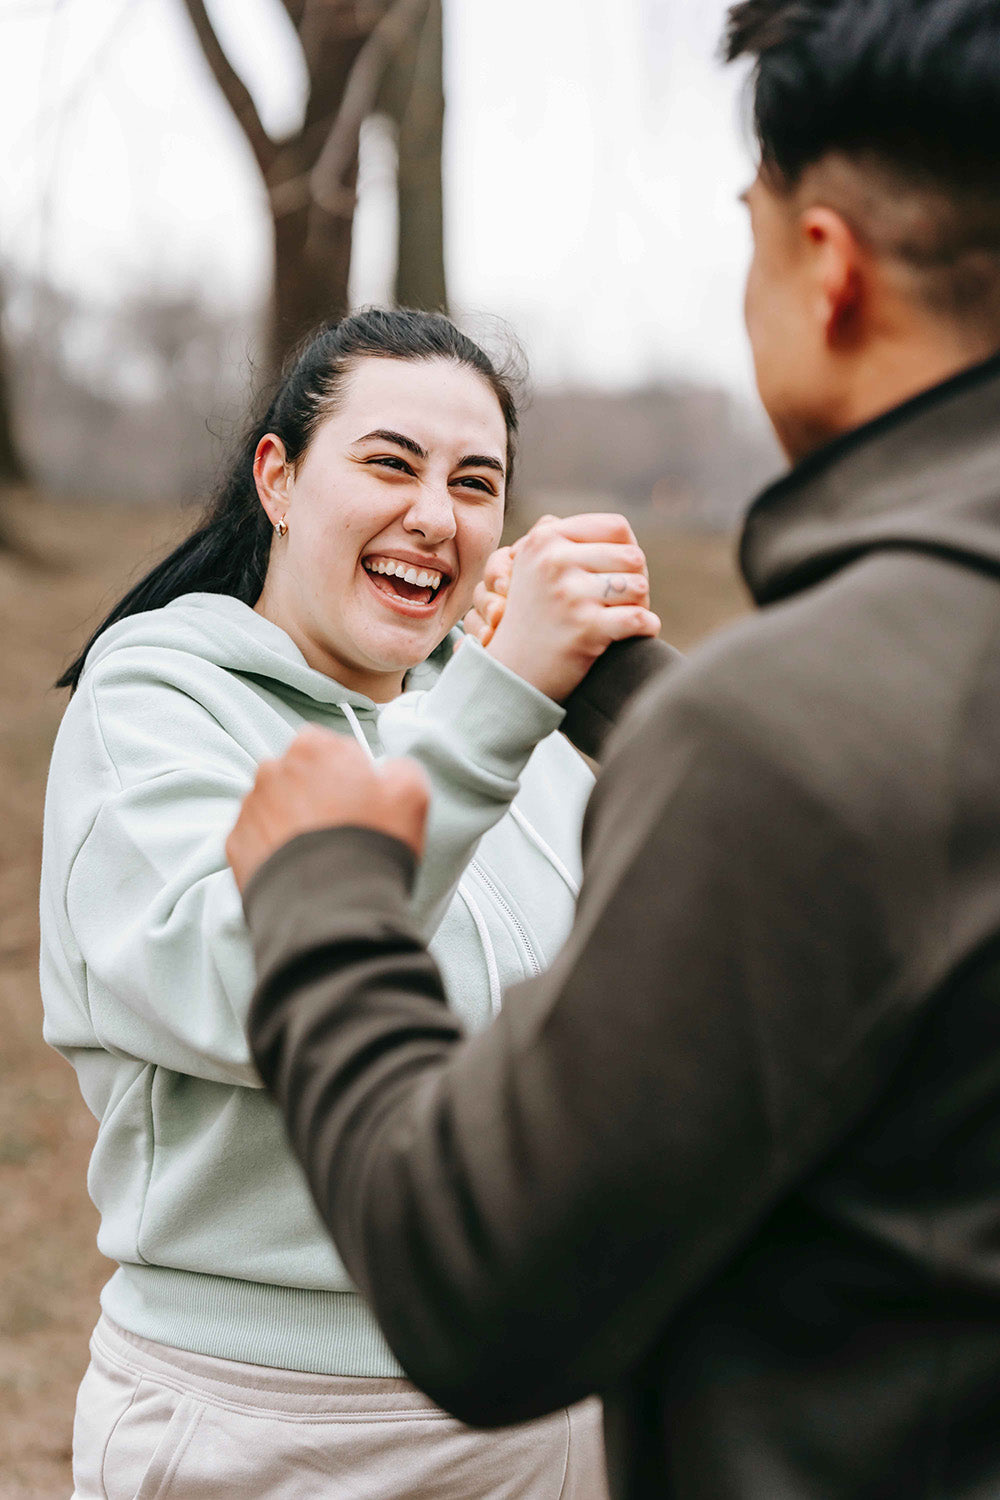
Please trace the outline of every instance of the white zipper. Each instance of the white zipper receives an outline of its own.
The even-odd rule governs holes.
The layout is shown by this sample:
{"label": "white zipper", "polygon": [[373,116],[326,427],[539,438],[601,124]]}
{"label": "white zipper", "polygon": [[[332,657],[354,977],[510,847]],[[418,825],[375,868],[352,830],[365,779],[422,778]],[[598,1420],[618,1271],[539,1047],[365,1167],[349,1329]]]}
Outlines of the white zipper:
{"label": "white zipper", "polygon": [[473,858],[471,866],[490,891],[497,903],[507,915],[520,937],[527,955],[533,974],[538,977],[542,971],[542,966],[533,948],[525,927],[493,881],[478,861]]}
{"label": "white zipper", "polygon": [[475,924],[485,958],[490,996],[491,1011],[494,1017],[499,1014],[502,1003],[502,985],[494,947],[485,918],[479,906],[463,881],[457,887],[457,895],[464,902]]}

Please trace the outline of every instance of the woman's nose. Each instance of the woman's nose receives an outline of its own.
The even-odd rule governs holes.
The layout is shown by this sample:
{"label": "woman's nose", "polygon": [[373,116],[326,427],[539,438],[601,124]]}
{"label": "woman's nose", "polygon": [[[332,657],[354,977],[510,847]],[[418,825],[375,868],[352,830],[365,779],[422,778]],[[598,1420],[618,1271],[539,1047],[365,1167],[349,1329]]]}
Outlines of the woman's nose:
{"label": "woman's nose", "polygon": [[423,482],[420,486],[403,520],[404,528],[420,535],[427,541],[435,544],[452,538],[456,531],[455,509],[453,500],[447,486]]}

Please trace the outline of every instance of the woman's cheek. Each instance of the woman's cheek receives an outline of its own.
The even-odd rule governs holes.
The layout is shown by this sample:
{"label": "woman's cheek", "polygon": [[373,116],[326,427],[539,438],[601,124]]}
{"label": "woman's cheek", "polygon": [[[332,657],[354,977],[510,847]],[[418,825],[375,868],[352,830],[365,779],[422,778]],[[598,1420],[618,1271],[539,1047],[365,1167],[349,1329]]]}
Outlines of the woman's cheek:
{"label": "woman's cheek", "polygon": [[482,575],[485,564],[485,558],[478,574],[470,579],[467,575],[464,567],[458,584],[452,592],[445,618],[446,624],[449,629],[466,615],[471,607],[475,587]]}

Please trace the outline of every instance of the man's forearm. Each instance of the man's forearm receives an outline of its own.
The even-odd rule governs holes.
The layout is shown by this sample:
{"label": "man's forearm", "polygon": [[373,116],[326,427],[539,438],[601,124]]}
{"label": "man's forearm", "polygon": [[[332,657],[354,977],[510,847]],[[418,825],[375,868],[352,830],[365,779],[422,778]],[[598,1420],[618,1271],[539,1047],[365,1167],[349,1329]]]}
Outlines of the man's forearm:
{"label": "man's forearm", "polygon": [[678,666],[685,658],[674,648],[658,638],[636,638],[612,644],[594,664],[583,680],[566,701],[566,716],[560,729],[576,747],[593,760],[601,760],[608,737],[619,722],[630,701],[647,685]]}

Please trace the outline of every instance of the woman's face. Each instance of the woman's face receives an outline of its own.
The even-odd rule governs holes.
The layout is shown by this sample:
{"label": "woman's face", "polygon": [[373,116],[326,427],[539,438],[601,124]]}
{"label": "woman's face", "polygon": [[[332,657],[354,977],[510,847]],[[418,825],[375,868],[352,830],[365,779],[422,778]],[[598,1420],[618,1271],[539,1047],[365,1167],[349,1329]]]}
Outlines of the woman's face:
{"label": "woman's face", "polygon": [[489,554],[497,547],[503,522],[507,437],[503,415],[491,386],[477,372],[446,359],[418,361],[366,356],[358,361],[346,380],[337,409],[321,422],[294,473],[285,464],[281,443],[269,436],[258,447],[255,471],[259,494],[272,523],[286,518],[288,534],[273,541],[264,590],[255,608],[287,631],[312,666],[379,702],[399,693],[405,672],[426,658],[467,610]]}

